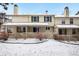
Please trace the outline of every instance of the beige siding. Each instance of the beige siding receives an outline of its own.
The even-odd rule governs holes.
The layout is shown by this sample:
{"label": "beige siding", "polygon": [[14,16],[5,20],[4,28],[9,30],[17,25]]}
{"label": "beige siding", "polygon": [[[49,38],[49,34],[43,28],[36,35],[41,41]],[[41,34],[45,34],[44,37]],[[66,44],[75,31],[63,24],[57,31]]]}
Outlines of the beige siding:
{"label": "beige siding", "polygon": [[44,16],[39,16],[39,22],[44,22]]}
{"label": "beige siding", "polygon": [[[55,24],[57,25],[58,24],[62,24],[62,20],[65,20],[65,24],[70,24],[70,18],[68,17],[55,17]],[[79,25],[79,17],[70,17],[73,18],[73,24]]]}
{"label": "beige siding", "polygon": [[[14,22],[21,23],[19,22],[24,23],[27,22],[25,23],[31,22],[31,16],[13,16],[12,18],[12,22]],[[39,21],[40,23],[44,23],[44,16],[39,16]],[[49,22],[49,25],[52,26],[54,25],[54,17],[52,15],[52,22]]]}
{"label": "beige siding", "polygon": [[[52,22],[49,23],[50,26],[52,26],[55,24],[56,26],[58,24],[62,24],[62,20],[65,20],[65,24],[70,24],[70,18],[73,18],[74,24],[75,24],[79,25],[79,17],[54,17],[52,14]],[[17,15],[15,16],[8,16],[6,17],[11,17],[12,18],[12,22],[31,22],[31,16],[33,15]],[[44,15],[38,15],[39,17],[39,22],[44,22]],[[34,14],[34,16],[35,16],[35,15]]]}
{"label": "beige siding", "polygon": [[23,23],[28,22],[29,22],[29,17],[27,16],[14,16],[12,22],[18,22],[16,23],[21,22],[25,22]]}
{"label": "beige siding", "polygon": [[70,24],[70,18],[67,18],[57,17],[56,16],[55,21],[56,26],[58,24],[62,24],[62,20],[65,20],[65,24]]}
{"label": "beige siding", "polygon": [[79,25],[79,17],[75,18],[73,18],[74,22],[74,24]]}

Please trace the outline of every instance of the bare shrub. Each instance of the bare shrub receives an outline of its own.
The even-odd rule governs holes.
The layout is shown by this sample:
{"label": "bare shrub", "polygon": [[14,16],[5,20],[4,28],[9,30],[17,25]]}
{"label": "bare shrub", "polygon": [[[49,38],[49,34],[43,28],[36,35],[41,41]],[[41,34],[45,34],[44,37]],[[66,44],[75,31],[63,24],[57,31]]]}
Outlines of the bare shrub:
{"label": "bare shrub", "polygon": [[54,33],[53,38],[56,40],[64,40],[64,36],[55,34]]}
{"label": "bare shrub", "polygon": [[65,37],[61,35],[57,37],[60,39],[58,40],[63,40],[64,38]]}
{"label": "bare shrub", "polygon": [[36,38],[37,38],[41,41],[44,37],[45,36],[41,33],[37,33]]}
{"label": "bare shrub", "polygon": [[58,38],[56,34],[55,35],[54,33],[53,38],[57,40]]}

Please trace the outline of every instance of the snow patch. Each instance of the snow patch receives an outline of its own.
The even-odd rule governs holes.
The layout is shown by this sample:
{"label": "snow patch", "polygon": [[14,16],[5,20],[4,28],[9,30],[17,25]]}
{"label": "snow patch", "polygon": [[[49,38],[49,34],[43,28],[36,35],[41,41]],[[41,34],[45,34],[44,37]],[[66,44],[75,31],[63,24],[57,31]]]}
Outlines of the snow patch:
{"label": "snow patch", "polygon": [[59,42],[52,39],[49,39],[49,40],[43,43],[37,44],[12,44],[0,43],[0,55],[3,56],[27,56],[25,55],[30,56],[52,56],[50,55],[55,56],[68,56],[77,55],[75,56],[79,55],[79,45],[72,45]]}

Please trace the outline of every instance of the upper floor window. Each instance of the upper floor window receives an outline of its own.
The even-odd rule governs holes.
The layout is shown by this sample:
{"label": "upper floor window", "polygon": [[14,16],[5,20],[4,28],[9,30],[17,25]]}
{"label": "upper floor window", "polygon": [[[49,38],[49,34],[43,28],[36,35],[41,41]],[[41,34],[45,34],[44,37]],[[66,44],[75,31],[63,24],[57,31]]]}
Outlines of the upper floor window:
{"label": "upper floor window", "polygon": [[62,20],[62,24],[65,24],[65,20]]}
{"label": "upper floor window", "polygon": [[44,22],[52,22],[52,17],[50,16],[44,16]]}
{"label": "upper floor window", "polygon": [[31,21],[34,22],[39,22],[39,16],[31,16]]}
{"label": "upper floor window", "polygon": [[7,16],[4,21],[5,22],[12,22],[12,17]]}
{"label": "upper floor window", "polygon": [[73,24],[73,18],[70,18],[70,24]]}

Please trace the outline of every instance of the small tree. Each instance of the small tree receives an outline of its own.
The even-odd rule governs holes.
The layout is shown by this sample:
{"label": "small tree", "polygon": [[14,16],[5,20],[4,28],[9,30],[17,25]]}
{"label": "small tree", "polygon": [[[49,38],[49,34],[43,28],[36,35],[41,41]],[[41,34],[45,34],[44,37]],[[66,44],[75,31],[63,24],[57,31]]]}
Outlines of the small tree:
{"label": "small tree", "polygon": [[12,5],[14,5],[14,3],[0,3],[0,5],[5,9],[3,10],[8,10],[8,6],[11,4]]}
{"label": "small tree", "polygon": [[[0,3],[0,4],[3,8],[5,12],[6,11],[8,10],[8,6],[11,4],[12,5],[16,5],[18,4],[10,3]],[[5,18],[6,12],[2,13],[4,12],[0,13],[0,19],[5,19],[6,21],[6,16]],[[7,17],[7,19],[8,19],[8,18]]]}

